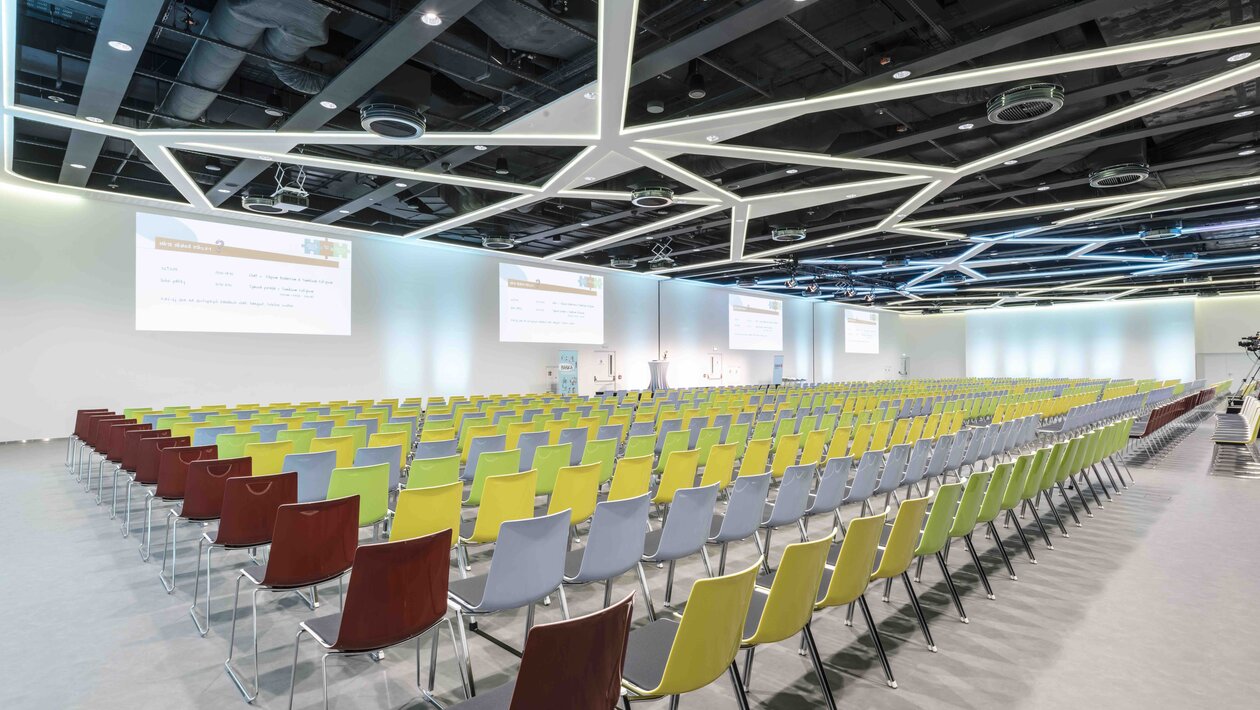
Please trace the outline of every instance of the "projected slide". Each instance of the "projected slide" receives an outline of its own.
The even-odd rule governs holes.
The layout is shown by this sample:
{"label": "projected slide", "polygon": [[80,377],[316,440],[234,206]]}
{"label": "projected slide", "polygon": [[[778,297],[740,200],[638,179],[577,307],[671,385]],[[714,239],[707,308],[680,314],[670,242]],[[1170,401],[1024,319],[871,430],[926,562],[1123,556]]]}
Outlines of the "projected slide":
{"label": "projected slide", "polygon": [[600,344],[604,341],[604,281],[603,276],[507,263],[499,263],[500,342],[517,342]]}
{"label": "projected slide", "polygon": [[351,333],[351,242],[185,218],[137,213],[136,250],[136,330],[346,335]]}
{"label": "projected slide", "polygon": [[728,294],[728,314],[729,348],[737,350],[766,350],[777,351],[782,350],[783,332],[782,301],[739,294]]}
{"label": "projected slide", "polygon": [[847,353],[872,354],[879,354],[879,313],[849,309],[845,309],[845,349]]}

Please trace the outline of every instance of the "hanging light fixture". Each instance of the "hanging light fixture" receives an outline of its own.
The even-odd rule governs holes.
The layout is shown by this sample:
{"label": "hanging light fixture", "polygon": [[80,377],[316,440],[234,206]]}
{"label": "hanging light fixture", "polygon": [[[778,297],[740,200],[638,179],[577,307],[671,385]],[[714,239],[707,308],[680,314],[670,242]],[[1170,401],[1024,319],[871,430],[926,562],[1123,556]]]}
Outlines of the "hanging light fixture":
{"label": "hanging light fixture", "polygon": [[693,60],[690,64],[687,82],[688,86],[688,97],[694,100],[698,100],[705,97],[707,93],[703,76],[698,72],[698,61]]}
{"label": "hanging light fixture", "polygon": [[506,175],[510,174],[508,164],[505,158],[501,157],[496,159],[495,168],[495,172],[499,175]]}

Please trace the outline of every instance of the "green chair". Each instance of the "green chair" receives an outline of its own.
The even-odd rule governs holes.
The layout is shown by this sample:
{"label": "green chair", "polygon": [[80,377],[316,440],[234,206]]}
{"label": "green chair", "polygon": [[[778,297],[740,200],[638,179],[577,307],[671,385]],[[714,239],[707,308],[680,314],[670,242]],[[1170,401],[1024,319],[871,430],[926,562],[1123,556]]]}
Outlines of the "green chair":
{"label": "green chair", "polygon": [[477,462],[468,496],[464,501],[465,506],[477,506],[481,504],[482,497],[486,480],[490,477],[518,473],[520,469],[521,457],[521,449],[512,449],[507,451],[489,452],[483,452],[478,457]]}
{"label": "green chair", "polygon": [[728,430],[723,443],[729,444],[734,443],[736,446],[736,459],[742,459],[749,435],[750,425],[746,423],[742,424],[732,424]]}
{"label": "green chair", "polygon": [[570,465],[572,443],[557,444],[541,446],[536,449],[532,468],[537,471],[537,495],[550,495],[554,490],[556,478],[560,469]]}
{"label": "green chair", "polygon": [[689,441],[690,433],[685,430],[679,430],[666,433],[654,472],[658,474],[663,472],[667,461],[670,455],[675,452],[687,450]]}
{"label": "green chair", "polygon": [[215,442],[217,447],[219,459],[239,458],[245,456],[245,446],[248,444],[261,442],[261,432],[239,432],[218,435]]}
{"label": "green chair", "polygon": [[581,461],[581,465],[600,463],[600,472],[597,483],[601,486],[612,479],[618,444],[617,439],[598,439],[586,442]]}
{"label": "green chair", "polygon": [[312,440],[316,437],[317,431],[314,429],[287,429],[277,432],[276,441],[292,441],[294,445],[294,453],[309,453]]}
{"label": "green chair", "polygon": [[[965,486],[959,502],[956,514],[948,532],[950,542],[957,538],[961,538],[977,570],[978,575],[989,599],[995,598],[986,573],[980,561],[971,536],[977,524],[983,501],[993,473],[992,471],[972,473],[965,481]],[[920,576],[924,560],[920,557],[916,574],[916,579]],[[938,558],[947,564],[948,558],[943,555]]]}
{"label": "green chair", "polygon": [[359,496],[359,527],[373,527],[374,538],[380,539],[381,524],[385,522],[389,513],[388,505],[390,464],[381,463],[367,466],[335,468],[330,478],[327,499],[331,500],[351,496]]}
{"label": "green chair", "polygon": [[642,434],[642,435],[629,436],[623,456],[625,458],[639,458],[643,456],[653,456],[655,452],[655,434]]}
{"label": "green chair", "polygon": [[707,427],[700,430],[697,437],[697,443],[695,448],[699,451],[699,465],[703,466],[707,465],[710,451],[713,446],[720,443],[721,437],[721,427]]}
{"label": "green chair", "polygon": [[458,453],[450,456],[437,458],[414,459],[410,466],[406,488],[425,488],[446,485],[460,480],[460,462]]}
{"label": "green chair", "polygon": [[987,487],[977,518],[977,524],[986,526],[990,536],[994,540],[1008,570],[1009,575],[1012,580],[1017,580],[1017,576],[994,522],[1001,512],[1006,490],[1011,486],[1011,479],[1016,464],[1012,462],[1006,462],[1000,464],[992,470],[992,476]]}
{"label": "green chair", "polygon": [[[956,515],[956,510],[964,487],[961,482],[941,485],[936,492],[918,544],[913,553],[918,560],[915,576],[915,582],[920,581],[924,559],[928,556],[935,556],[939,564],[962,623],[968,623],[968,619],[963,607],[962,602],[947,566],[943,552],[949,539],[949,533]],[[889,595],[892,579],[887,579],[886,583],[885,596]]]}
{"label": "green chair", "polygon": [[[1020,523],[1020,514],[1023,508],[1033,501],[1040,489],[1042,478],[1047,472],[1051,449],[1047,447],[1039,449],[1035,452],[1023,455],[1033,457],[1019,491],[1012,492],[1008,490],[1004,505],[1007,522],[1013,522],[1025,546],[1029,548],[1029,542]],[[1053,545],[1034,505],[1032,512],[1036,523],[1048,549],[1053,550]],[[1008,508],[1005,503],[1014,496],[1014,501]],[[1017,507],[1021,508],[1020,513],[1016,512]]]}
{"label": "green chair", "polygon": [[357,450],[366,446],[368,437],[367,429],[367,425],[349,425],[345,426],[335,426],[332,428],[331,437],[350,436],[354,442],[354,449]]}

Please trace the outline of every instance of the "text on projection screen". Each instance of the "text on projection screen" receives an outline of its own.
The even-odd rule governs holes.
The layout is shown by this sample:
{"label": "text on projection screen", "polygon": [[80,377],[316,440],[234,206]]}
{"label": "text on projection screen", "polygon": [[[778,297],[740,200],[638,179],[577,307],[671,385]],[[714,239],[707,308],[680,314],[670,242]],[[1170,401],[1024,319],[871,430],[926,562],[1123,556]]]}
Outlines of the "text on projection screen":
{"label": "text on projection screen", "polygon": [[169,331],[351,335],[351,242],[164,215],[137,213],[136,244],[136,330]]}
{"label": "text on projection screen", "polygon": [[870,354],[879,354],[879,313],[852,309],[845,309],[845,353]]}
{"label": "text on projection screen", "polygon": [[740,294],[728,294],[728,327],[729,347],[734,350],[763,350],[778,351],[782,350],[783,331],[783,301]]}
{"label": "text on projection screen", "polygon": [[600,275],[544,268],[501,262],[499,266],[499,320],[500,342],[514,342],[600,344],[604,343],[604,278]]}

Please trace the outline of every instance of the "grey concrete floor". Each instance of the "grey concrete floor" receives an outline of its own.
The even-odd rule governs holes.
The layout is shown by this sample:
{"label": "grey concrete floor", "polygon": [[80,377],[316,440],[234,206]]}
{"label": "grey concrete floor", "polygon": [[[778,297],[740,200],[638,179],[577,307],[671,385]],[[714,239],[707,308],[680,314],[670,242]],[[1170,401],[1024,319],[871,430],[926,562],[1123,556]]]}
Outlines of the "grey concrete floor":
{"label": "grey concrete floor", "polygon": [[[940,652],[927,651],[903,590],[896,585],[888,605],[871,589],[868,596],[901,688],[888,689],[860,619],[846,628],[842,609],[820,614],[813,625],[839,706],[871,708],[1111,708],[1256,707],[1256,658],[1260,656],[1260,615],[1255,612],[1260,583],[1255,521],[1260,510],[1260,482],[1208,476],[1210,419],[1160,461],[1132,468],[1138,483],[1063,539],[1054,535],[1055,550],[1033,543],[1040,564],[1031,565],[1012,536],[1006,541],[1020,579],[1009,581],[991,541],[975,536],[998,598],[988,601],[961,553],[950,559],[971,623],[959,623],[936,566],[927,566],[919,589]],[[199,638],[187,613],[191,597],[193,534],[182,535],[179,588],[168,596],[157,581],[157,555],[146,565],[137,554],[138,537],[121,538],[118,525],[64,473],[64,441],[0,445],[0,480],[4,480],[0,536],[5,541],[0,602],[0,704],[4,708],[236,708],[242,699],[223,672],[233,579],[243,555],[218,557],[214,574],[213,627],[207,638]],[[414,646],[390,650],[381,664],[360,658],[329,662],[332,708],[428,707],[416,693]],[[258,707],[285,708],[296,625],[312,613],[295,596],[263,595],[259,620],[262,678]],[[758,651],[751,692],[754,706],[790,710],[824,706],[809,664],[793,641]],[[479,689],[488,689],[514,674],[518,660],[477,636],[469,637]],[[308,641],[298,665],[298,707],[318,707],[321,698],[318,657]],[[732,708],[736,703],[724,679],[683,699],[682,708]],[[444,639],[437,681],[437,696],[448,704],[461,696],[452,650]],[[491,617],[483,628],[519,646],[524,637],[523,614]],[[569,594],[575,615],[599,608],[603,589],[593,587]],[[697,560],[679,567],[678,598],[703,569]],[[754,560],[752,542],[733,548],[728,570]],[[657,604],[663,599],[664,570],[647,570]],[[238,656],[247,660],[248,608],[238,631]],[[560,619],[557,605],[539,610],[538,622]],[[629,575],[616,587],[623,595],[636,587]],[[792,536],[776,535],[773,559]],[[490,556],[482,554],[473,565],[483,571]]]}

